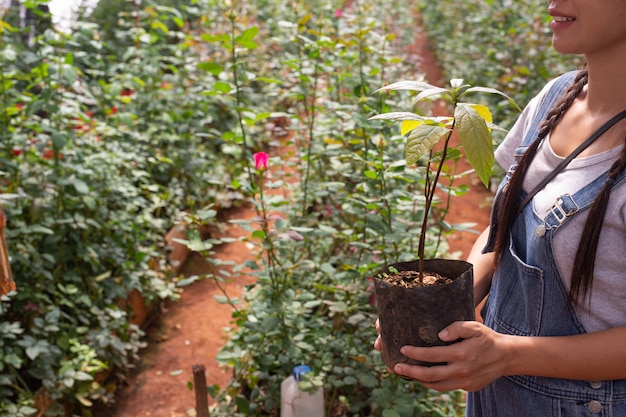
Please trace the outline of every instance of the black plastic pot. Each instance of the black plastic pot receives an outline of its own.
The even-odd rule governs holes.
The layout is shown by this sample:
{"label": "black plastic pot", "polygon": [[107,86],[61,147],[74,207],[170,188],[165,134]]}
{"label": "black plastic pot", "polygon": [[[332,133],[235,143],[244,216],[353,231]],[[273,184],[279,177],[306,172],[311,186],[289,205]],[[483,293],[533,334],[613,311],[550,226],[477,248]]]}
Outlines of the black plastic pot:
{"label": "black plastic pot", "polygon": [[419,272],[419,261],[405,262],[388,265],[375,278],[375,290],[382,344],[381,351],[383,361],[391,370],[396,363],[407,363],[415,365],[432,366],[441,364],[417,361],[408,358],[400,353],[400,347],[407,345],[425,347],[448,345],[455,342],[442,342],[438,337],[439,332],[453,322],[475,320],[475,314],[473,288],[473,271],[472,264],[460,260],[433,259],[425,261],[424,271],[435,273],[452,280],[449,284],[411,288],[406,288],[385,282],[383,274],[391,275],[389,268],[392,267],[399,271],[413,270]]}

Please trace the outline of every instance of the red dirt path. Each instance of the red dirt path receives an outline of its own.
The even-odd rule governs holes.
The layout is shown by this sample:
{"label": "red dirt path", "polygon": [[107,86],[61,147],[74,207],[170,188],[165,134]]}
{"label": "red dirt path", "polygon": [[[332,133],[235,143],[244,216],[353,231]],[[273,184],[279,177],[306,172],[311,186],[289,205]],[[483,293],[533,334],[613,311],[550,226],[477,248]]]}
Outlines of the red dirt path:
{"label": "red dirt path", "polygon": [[[118,392],[114,409],[107,413],[107,417],[185,417],[194,415],[195,403],[194,393],[186,387],[193,378],[191,369],[194,364],[202,364],[206,367],[207,383],[224,386],[229,379],[229,374],[219,367],[215,358],[225,341],[223,329],[229,325],[231,316],[231,307],[217,303],[213,296],[222,294],[213,282],[204,279],[185,289],[179,301],[169,305],[158,321],[151,326],[149,347],[142,352],[142,360],[137,369],[129,378],[128,384]],[[453,200],[451,210],[446,220],[452,223],[476,222],[475,229],[480,230],[487,226],[491,194],[475,176],[471,176],[458,181],[469,185],[471,192]],[[424,73],[431,84],[442,85],[441,72],[423,34],[418,34],[415,43],[409,52],[420,72]],[[236,242],[221,245],[216,251],[216,257],[233,261],[237,264],[242,263],[251,256],[244,243]],[[468,253],[476,237],[475,233],[459,232],[449,238],[450,250],[461,253],[463,259]],[[191,254],[180,272],[189,275],[198,274],[203,271],[203,260],[198,254]],[[253,278],[240,274],[233,282],[226,285],[226,290],[231,297],[239,297],[244,286],[252,282]],[[251,218],[256,214],[250,210],[240,209],[231,213],[232,218]],[[247,233],[237,226],[229,226],[226,230],[226,235],[236,237]],[[459,173],[470,167],[464,165],[459,167]],[[437,113],[443,109],[434,109]]]}

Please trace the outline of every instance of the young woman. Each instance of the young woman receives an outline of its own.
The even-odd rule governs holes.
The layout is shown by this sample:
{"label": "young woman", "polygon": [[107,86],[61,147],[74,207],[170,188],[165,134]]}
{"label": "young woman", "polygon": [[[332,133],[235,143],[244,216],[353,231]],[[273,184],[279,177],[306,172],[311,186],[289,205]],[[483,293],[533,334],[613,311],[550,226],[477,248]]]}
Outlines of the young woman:
{"label": "young woman", "polygon": [[435,390],[465,389],[469,391],[467,416],[509,417],[542,416],[626,416],[626,117],[626,45],[626,0],[550,0],[548,10],[552,17],[553,45],[558,52],[566,54],[584,54],[586,68],[554,79],[529,104],[496,153],[497,162],[509,170],[496,198],[490,228],[481,235],[468,259],[474,265],[476,305],[489,294],[484,311],[484,322],[456,322],[441,331],[439,337],[444,341],[463,340],[450,346],[427,348],[405,346],[401,353],[416,360],[448,363],[442,366],[426,367],[397,364],[393,372],[414,379]]}

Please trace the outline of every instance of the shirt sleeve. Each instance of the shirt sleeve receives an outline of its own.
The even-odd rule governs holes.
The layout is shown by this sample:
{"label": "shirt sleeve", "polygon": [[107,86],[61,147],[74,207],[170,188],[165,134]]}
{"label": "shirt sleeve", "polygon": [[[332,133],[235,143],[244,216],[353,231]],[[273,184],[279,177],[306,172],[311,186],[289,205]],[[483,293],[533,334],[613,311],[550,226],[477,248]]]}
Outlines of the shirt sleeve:
{"label": "shirt sleeve", "polygon": [[541,102],[551,87],[555,80],[551,80],[544,87],[528,104],[495,152],[495,161],[506,171],[513,163],[515,158],[514,155],[515,150],[520,146],[539,110]]}

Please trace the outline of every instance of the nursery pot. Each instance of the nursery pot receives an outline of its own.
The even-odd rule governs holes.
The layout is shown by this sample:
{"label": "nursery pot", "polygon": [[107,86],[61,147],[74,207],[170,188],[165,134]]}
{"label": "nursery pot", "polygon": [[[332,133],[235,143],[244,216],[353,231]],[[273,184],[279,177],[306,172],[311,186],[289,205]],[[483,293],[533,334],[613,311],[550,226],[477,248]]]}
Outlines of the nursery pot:
{"label": "nursery pot", "polygon": [[381,351],[383,361],[391,370],[396,363],[408,363],[413,365],[432,366],[441,364],[417,361],[406,357],[400,353],[400,348],[406,345],[426,347],[449,345],[456,342],[442,342],[438,337],[439,332],[453,322],[475,320],[475,314],[473,288],[473,271],[472,264],[460,260],[433,259],[424,261],[424,271],[438,274],[451,280],[448,284],[408,288],[386,282],[384,274],[391,275],[390,268],[399,271],[419,271],[419,261],[403,262],[386,266],[374,279],[376,300],[382,343]]}

